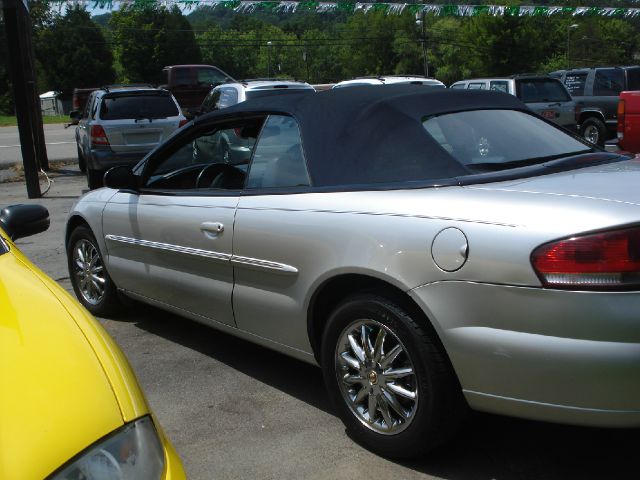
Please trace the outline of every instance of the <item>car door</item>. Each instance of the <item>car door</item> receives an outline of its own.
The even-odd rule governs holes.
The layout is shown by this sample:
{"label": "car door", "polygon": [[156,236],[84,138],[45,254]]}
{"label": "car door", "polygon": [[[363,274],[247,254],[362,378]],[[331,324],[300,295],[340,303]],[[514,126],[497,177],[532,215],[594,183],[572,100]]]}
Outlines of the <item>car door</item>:
{"label": "car door", "polygon": [[302,232],[307,233],[305,225],[301,221],[304,215],[295,200],[298,194],[308,191],[310,184],[297,123],[291,116],[271,115],[266,122],[256,146],[243,195],[239,201],[234,232],[234,248],[232,261],[235,271],[235,282],[233,302],[238,328],[266,339],[304,351],[309,349],[305,318],[301,299],[305,290],[299,270],[303,270],[305,262],[313,262],[313,252],[308,249],[308,245],[299,241]]}
{"label": "car door", "polygon": [[575,124],[575,105],[570,95],[564,85],[559,80],[548,77],[537,77],[535,78],[528,78],[516,79],[516,96],[522,100],[531,110],[545,118],[559,125],[568,127]]}
{"label": "car door", "polygon": [[[233,288],[233,268],[231,263],[235,212],[249,160],[248,157],[232,165],[219,163],[217,155],[194,157],[194,145],[205,137],[217,136],[232,126],[224,125],[195,127],[174,138],[170,145],[149,158],[141,176],[142,186],[138,192],[119,191],[108,201],[103,214],[103,230],[107,247],[107,265],[114,282],[121,288],[139,298],[158,304],[206,323],[235,324],[231,300]],[[244,120],[245,125],[233,124],[233,127],[255,139],[262,119]]]}

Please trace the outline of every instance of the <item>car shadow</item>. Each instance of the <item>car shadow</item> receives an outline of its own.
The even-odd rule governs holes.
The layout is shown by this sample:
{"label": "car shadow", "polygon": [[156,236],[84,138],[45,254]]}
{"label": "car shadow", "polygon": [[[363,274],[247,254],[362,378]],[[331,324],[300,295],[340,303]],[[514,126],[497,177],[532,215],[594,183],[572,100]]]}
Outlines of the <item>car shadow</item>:
{"label": "car shadow", "polygon": [[636,447],[640,438],[640,431],[575,427],[530,421],[487,414],[473,413],[463,428],[453,440],[430,454],[429,459],[399,463],[408,468],[441,478],[456,480],[497,479],[537,480],[598,479],[625,479],[638,478],[640,462]]}
{"label": "car shadow", "polygon": [[201,324],[181,318],[177,319],[176,315],[148,306],[141,308],[137,305],[131,313],[117,319],[121,321],[134,322],[137,327],[210,357],[257,380],[284,392],[324,412],[332,413],[328,397],[324,388],[322,373],[320,369],[314,366]]}
{"label": "car shadow", "polygon": [[[391,461],[414,471],[449,480],[505,479],[526,480],[607,479],[636,479],[640,470],[640,456],[637,451],[640,435],[640,429],[625,430],[573,427],[479,413],[471,413],[460,432],[450,441],[421,459],[410,461]],[[260,346],[191,321],[187,321],[172,314],[146,306],[136,308],[117,321],[131,322],[143,330],[206,355],[240,372],[275,388],[331,415],[335,415],[324,387],[321,369]]]}

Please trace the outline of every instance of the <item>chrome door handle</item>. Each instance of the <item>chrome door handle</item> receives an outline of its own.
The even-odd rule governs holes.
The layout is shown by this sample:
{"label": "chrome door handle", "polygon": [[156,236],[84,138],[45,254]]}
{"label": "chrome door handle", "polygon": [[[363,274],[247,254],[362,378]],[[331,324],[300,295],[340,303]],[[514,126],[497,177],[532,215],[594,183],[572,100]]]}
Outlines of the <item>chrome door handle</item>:
{"label": "chrome door handle", "polygon": [[203,222],[200,226],[200,230],[207,236],[216,236],[224,232],[224,225],[219,222]]}

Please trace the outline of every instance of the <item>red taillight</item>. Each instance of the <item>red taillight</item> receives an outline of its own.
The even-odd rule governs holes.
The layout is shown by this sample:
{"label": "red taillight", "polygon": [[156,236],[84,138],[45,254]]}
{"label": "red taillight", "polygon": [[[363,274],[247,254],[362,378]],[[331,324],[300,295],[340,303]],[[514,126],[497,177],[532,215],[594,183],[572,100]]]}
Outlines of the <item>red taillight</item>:
{"label": "red taillight", "polygon": [[72,100],[73,105],[72,106],[72,110],[80,110],[80,103],[79,98],[74,96]]}
{"label": "red taillight", "polygon": [[617,133],[618,139],[622,139],[624,135],[625,123],[625,101],[621,99],[618,103],[617,112],[617,121],[618,119],[617,128]]}
{"label": "red taillight", "polygon": [[104,130],[102,126],[98,125],[92,125],[90,130],[91,142],[92,145],[103,146],[109,146],[109,141]]}
{"label": "red taillight", "polygon": [[185,119],[181,119],[183,120],[180,120],[178,127],[179,128],[183,127],[184,125],[188,123],[189,120]]}
{"label": "red taillight", "polygon": [[540,246],[532,253],[531,260],[533,267],[546,287],[552,288],[586,290],[627,290],[640,288],[640,227],[630,228],[569,238]]}

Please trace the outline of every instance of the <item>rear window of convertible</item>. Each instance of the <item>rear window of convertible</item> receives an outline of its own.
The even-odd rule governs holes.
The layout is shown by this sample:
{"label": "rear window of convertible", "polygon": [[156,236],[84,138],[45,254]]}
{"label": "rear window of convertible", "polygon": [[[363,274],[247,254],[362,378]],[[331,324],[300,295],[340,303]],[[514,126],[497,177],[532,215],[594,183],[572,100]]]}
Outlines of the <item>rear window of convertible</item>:
{"label": "rear window of convertible", "polygon": [[498,170],[518,166],[522,163],[536,163],[578,154],[590,152],[592,150],[581,142],[544,121],[532,115],[520,111],[510,110],[480,110],[453,113],[429,117],[423,119],[423,126],[432,138],[455,160],[475,173],[479,170]]}
{"label": "rear window of convertible", "polygon": [[589,146],[535,115],[523,111],[503,109],[489,110],[485,109],[426,116],[421,118],[412,115],[394,116],[394,111],[382,111],[366,130],[357,124],[347,126],[347,133],[332,145],[323,144],[312,136],[318,147],[330,152],[318,157],[322,160],[313,164],[312,176],[317,186],[386,185],[395,188],[446,183],[455,178],[531,165],[593,151]]}

